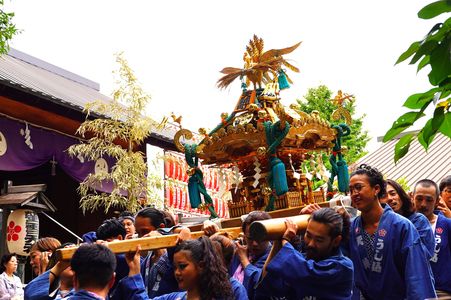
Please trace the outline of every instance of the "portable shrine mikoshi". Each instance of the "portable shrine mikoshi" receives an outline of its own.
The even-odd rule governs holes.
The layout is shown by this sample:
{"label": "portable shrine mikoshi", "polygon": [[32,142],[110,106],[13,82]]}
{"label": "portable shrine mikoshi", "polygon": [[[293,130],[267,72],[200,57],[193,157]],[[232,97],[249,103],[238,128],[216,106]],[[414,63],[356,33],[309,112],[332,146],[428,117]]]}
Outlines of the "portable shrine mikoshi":
{"label": "portable shrine mikoshi", "polygon": [[[226,113],[221,114],[221,122],[209,132],[202,128],[198,130],[203,138],[198,144],[189,144],[188,140],[193,139],[193,135],[188,129],[182,129],[177,132],[174,139],[178,150],[182,151],[190,168],[188,185],[191,207],[205,206],[210,210],[212,217],[216,217],[212,202],[203,184],[202,173],[198,165],[200,159],[203,165],[222,168],[229,168],[233,170],[234,183],[231,190],[232,199],[228,204],[230,217],[238,217],[253,210],[262,210],[271,211],[326,201],[323,189],[314,192],[308,175],[302,169],[302,163],[313,159],[315,152],[323,151],[330,153],[331,175],[328,179],[322,160],[318,163],[316,172],[328,182],[328,191],[332,190],[333,179],[337,175],[339,191],[347,192],[349,180],[347,166],[341,154],[341,137],[348,135],[350,130],[347,124],[335,125],[320,117],[318,112],[306,113],[298,109],[296,104],[285,108],[280,101],[280,91],[289,87],[290,80],[285,68],[295,72],[300,71],[283,57],[299,47],[300,43],[287,48],[264,51],[262,39],[254,35],[244,53],[244,68],[225,67],[221,72],[225,75],[218,80],[218,88],[225,88],[238,78],[242,81],[242,93],[234,109],[230,114]],[[330,118],[337,119],[344,117],[349,125],[350,119],[349,113],[341,107],[343,96],[340,92],[335,102],[339,106]],[[315,155],[319,160],[322,155]]]}

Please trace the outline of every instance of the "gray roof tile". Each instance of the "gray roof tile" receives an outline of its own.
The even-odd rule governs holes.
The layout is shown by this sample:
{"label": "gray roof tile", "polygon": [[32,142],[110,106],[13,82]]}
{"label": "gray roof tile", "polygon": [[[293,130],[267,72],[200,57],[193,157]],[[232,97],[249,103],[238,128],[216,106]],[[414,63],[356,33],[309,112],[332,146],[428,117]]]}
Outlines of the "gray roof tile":
{"label": "gray roof tile", "polygon": [[433,180],[438,183],[446,176],[451,174],[451,139],[446,136],[441,134],[437,134],[434,140],[431,144],[427,152],[426,152],[421,144],[415,139],[411,144],[408,152],[406,156],[399,160],[397,164],[394,163],[394,148],[399,139],[399,137],[381,145],[381,147],[361,158],[361,159],[353,165],[357,166],[364,163],[376,168],[384,174],[388,178],[396,180],[404,176],[411,187],[419,180],[427,178]]}
{"label": "gray roof tile", "polygon": [[[98,100],[105,102],[112,102],[111,98],[100,93],[99,90],[99,84],[90,80],[68,71],[34,57],[14,49],[10,49],[9,53],[0,57],[0,80],[3,84],[11,86],[29,93],[38,94],[45,100],[52,101],[60,105],[70,107],[78,111],[82,111],[86,104],[93,101]],[[154,130],[151,136],[168,141],[172,141],[177,129],[173,126],[169,126],[162,130]]]}

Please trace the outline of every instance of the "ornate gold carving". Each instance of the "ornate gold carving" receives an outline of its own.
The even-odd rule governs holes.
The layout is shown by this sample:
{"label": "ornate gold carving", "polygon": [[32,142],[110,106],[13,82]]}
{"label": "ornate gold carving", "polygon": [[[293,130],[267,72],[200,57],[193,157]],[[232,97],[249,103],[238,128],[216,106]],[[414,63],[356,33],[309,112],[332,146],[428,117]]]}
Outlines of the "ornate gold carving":
{"label": "ornate gold carving", "polygon": [[177,149],[180,151],[184,153],[185,149],[184,150],[184,145],[181,143],[180,138],[183,137],[188,140],[192,139],[193,137],[193,136],[192,132],[186,129],[180,129],[174,136],[174,143]]}

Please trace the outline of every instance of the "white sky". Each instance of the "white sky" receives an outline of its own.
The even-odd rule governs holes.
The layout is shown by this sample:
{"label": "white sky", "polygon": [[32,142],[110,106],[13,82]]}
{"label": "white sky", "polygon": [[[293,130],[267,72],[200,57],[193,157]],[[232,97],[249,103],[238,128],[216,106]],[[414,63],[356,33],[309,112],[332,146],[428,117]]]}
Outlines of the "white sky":
{"label": "white sky", "polygon": [[[307,89],[324,83],[335,92],[339,89],[356,96],[358,114],[366,113],[365,126],[372,137],[381,136],[389,129],[392,123],[405,110],[400,107],[409,94],[424,91],[429,88],[426,69],[417,75],[415,66],[404,64],[394,66],[396,59],[414,41],[421,39],[438,20],[420,20],[415,14],[431,0],[391,0],[369,1],[362,0],[262,1],[209,1],[167,0],[163,1],[65,0],[6,0],[5,10],[15,12],[14,22],[23,32],[12,40],[11,47],[100,83],[102,93],[110,95],[113,88],[112,71],[117,68],[113,54],[123,51],[145,90],[153,97],[148,112],[158,120],[172,111],[177,115],[183,114],[183,126],[195,130],[200,127],[213,128],[220,120],[220,112],[231,112],[241,92],[239,82],[221,92],[215,85],[224,66],[242,67],[242,55],[249,40],[254,33],[264,39],[266,50],[290,46],[299,41],[304,41],[297,50],[287,56],[302,71],[297,74],[290,73],[295,85],[282,92],[283,103],[287,105],[306,94]],[[368,149],[375,146],[374,140]]]}

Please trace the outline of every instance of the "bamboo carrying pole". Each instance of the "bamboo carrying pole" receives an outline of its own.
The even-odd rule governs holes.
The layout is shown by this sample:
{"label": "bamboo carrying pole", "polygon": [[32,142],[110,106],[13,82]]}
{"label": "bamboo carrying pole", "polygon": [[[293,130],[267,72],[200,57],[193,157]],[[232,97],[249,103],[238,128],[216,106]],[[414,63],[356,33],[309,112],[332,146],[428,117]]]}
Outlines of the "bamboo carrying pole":
{"label": "bamboo carrying pole", "polygon": [[286,229],[285,220],[288,219],[292,220],[298,227],[298,232],[305,230],[307,226],[310,215],[306,214],[305,215],[301,215],[285,218],[270,219],[261,221],[256,221],[251,224],[249,228],[249,233],[251,239],[259,241],[264,240],[276,240],[280,239],[283,235]]}
{"label": "bamboo carrying pole", "polygon": [[[111,242],[108,243],[107,246],[113,253],[117,254],[131,252],[137,251],[136,250],[137,245],[140,245],[142,251],[154,250],[159,249],[172,247],[176,246],[178,235],[174,233],[173,235],[157,236],[133,239]],[[74,247],[72,248],[66,248],[57,250],[56,253],[58,260],[70,260],[78,247]],[[241,227],[236,227],[219,230],[220,233],[229,233],[230,238],[234,239],[238,237],[241,232]],[[199,231],[195,232],[191,232],[191,239],[196,239],[204,235],[204,231]]]}
{"label": "bamboo carrying pole", "polygon": [[[276,210],[267,212],[272,216],[270,217],[274,218],[291,217],[292,216],[299,215],[300,211],[307,205],[303,205],[303,206],[294,207]],[[221,228],[227,228],[241,226],[241,217],[234,217],[236,218],[225,219],[221,220]],[[192,231],[196,231],[201,230],[202,226],[202,224],[198,224],[196,225],[188,226]],[[330,202],[326,201],[327,202],[321,202],[317,203],[319,206],[324,207],[330,207]]]}

